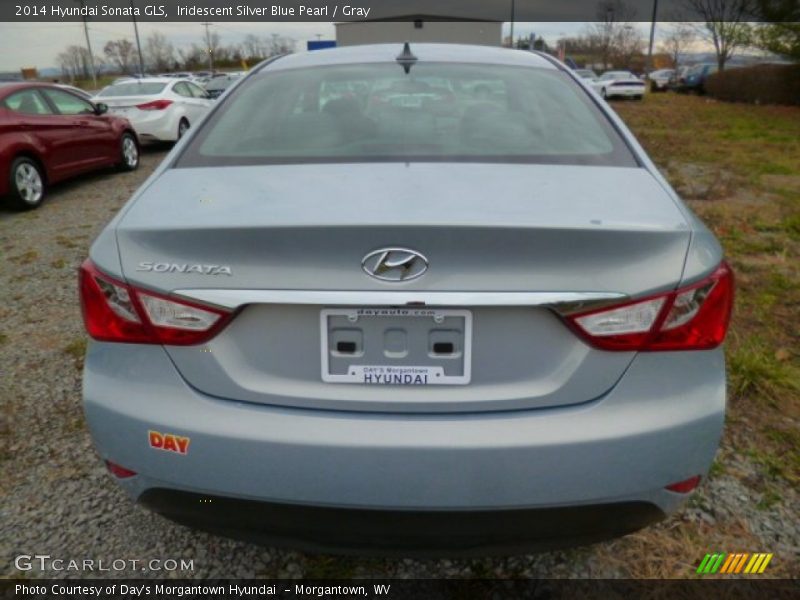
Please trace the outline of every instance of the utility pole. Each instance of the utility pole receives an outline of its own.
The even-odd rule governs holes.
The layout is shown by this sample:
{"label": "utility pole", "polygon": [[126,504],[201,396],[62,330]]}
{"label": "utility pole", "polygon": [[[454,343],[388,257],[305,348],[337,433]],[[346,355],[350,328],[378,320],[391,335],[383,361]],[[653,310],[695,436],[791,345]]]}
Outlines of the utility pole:
{"label": "utility pole", "polygon": [[[87,21],[87,17],[83,15],[82,19],[83,23],[86,42],[89,55],[89,59],[93,84],[93,88],[97,90],[97,80],[93,53],[90,40],[88,29]],[[85,7],[85,0],[78,0],[83,10]]]}
{"label": "utility pole", "polygon": [[645,69],[647,74],[651,73],[653,69],[653,50],[656,26],[658,7],[658,0],[653,0],[653,8],[649,43],[647,64]]}
{"label": "utility pole", "polygon": [[209,69],[213,75],[214,69],[214,65],[213,50],[211,46],[210,31],[209,29],[213,24],[209,22],[205,22],[201,24],[205,28],[206,42],[207,48]]}
{"label": "utility pole", "polygon": [[130,4],[132,11],[132,19],[135,32],[135,37],[137,46],[139,61],[139,66],[140,76],[144,78],[144,64],[137,22],[136,20],[134,6],[134,1],[130,0]]}
{"label": "utility pole", "polygon": [[511,8],[510,31],[510,46],[513,50],[514,46],[514,35],[515,13],[515,0],[511,0]]}

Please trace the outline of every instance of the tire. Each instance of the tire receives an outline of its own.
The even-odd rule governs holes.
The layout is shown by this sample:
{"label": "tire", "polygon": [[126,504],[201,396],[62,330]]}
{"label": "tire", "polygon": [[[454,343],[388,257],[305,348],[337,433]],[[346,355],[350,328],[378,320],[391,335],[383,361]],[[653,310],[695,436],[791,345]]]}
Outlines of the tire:
{"label": "tire", "polygon": [[637,95],[639,96],[634,96],[634,100],[638,101],[642,101],[643,99],[643,95]]}
{"label": "tire", "polygon": [[654,93],[657,93],[659,90],[657,85],[655,82],[651,82],[650,87],[650,91]]}
{"label": "tire", "polygon": [[129,132],[124,132],[120,141],[120,154],[121,160],[118,167],[120,171],[133,171],[138,168],[140,161],[140,151],[138,143],[135,136]]}
{"label": "tire", "polygon": [[604,99],[608,99],[607,95],[606,88],[602,88],[601,91],[601,97]]}
{"label": "tire", "polygon": [[38,163],[27,157],[19,157],[13,161],[8,175],[9,179],[9,205],[16,210],[31,210],[39,207],[44,200],[46,188],[43,170]]}
{"label": "tire", "polygon": [[179,123],[178,130],[177,139],[180,140],[186,133],[190,127],[190,123],[184,118],[182,118]]}

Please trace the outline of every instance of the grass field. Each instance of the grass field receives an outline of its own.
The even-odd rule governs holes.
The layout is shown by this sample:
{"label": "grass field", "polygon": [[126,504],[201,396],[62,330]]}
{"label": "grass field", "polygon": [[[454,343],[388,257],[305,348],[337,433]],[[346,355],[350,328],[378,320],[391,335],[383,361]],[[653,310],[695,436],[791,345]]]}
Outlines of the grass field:
{"label": "grass field", "polygon": [[[727,425],[720,454],[711,473],[712,480],[730,474],[743,483],[757,510],[784,509],[796,515],[798,510],[796,490],[800,479],[800,242],[800,108],[728,104],[701,97],[650,93],[642,103],[622,102],[613,105],[679,193],[717,235],[736,274],[737,292],[734,316],[727,344],[729,387]],[[732,516],[730,522],[650,529],[613,545],[608,554],[623,550],[621,560],[637,550],[652,558],[638,561],[631,576],[679,576],[669,560],[658,561],[658,556],[677,551],[684,555],[697,555],[714,548],[731,551],[757,544],[751,522]],[[797,555],[780,560],[787,575],[798,572]]]}

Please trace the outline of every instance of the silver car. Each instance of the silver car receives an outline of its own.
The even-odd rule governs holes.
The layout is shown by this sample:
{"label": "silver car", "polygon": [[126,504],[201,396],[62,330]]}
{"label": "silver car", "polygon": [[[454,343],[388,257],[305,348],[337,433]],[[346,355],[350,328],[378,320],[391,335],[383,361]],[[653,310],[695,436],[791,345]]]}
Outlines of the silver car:
{"label": "silver car", "polygon": [[[734,296],[732,276],[715,238],[678,198],[616,114],[571,71],[545,55],[488,47],[416,44],[363,46],[291,55],[261,64],[224,96],[203,122],[191,130],[96,240],[80,273],[82,308],[90,343],[84,373],[85,413],[100,456],[131,498],[181,523],[285,546],[378,554],[486,554],[588,542],[631,532],[674,511],[696,487],[714,459],[724,421],[726,375],[722,348]],[[479,82],[492,93],[475,94]]]}

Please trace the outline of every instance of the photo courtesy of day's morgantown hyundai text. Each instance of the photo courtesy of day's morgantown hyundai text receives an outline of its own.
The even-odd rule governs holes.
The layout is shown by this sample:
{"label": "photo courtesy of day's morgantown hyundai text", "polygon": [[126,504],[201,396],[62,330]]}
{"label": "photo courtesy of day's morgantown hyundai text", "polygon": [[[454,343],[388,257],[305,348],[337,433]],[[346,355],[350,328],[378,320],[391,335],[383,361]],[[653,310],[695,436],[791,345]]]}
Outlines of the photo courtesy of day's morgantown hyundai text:
{"label": "photo courtesy of day's morgantown hyundai text", "polygon": [[428,555],[506,553],[595,541],[632,532],[676,510],[706,475],[720,441],[725,409],[724,341],[733,302],[733,276],[714,237],[678,198],[619,118],[586,82],[544,54],[487,47],[412,43],[352,47],[292,55],[264,62],[227,90],[204,120],[193,127],[96,240],[80,272],[81,307],[90,337],[84,375],[85,412],[100,455],[130,498],[181,523],[283,546],[360,553]]}

